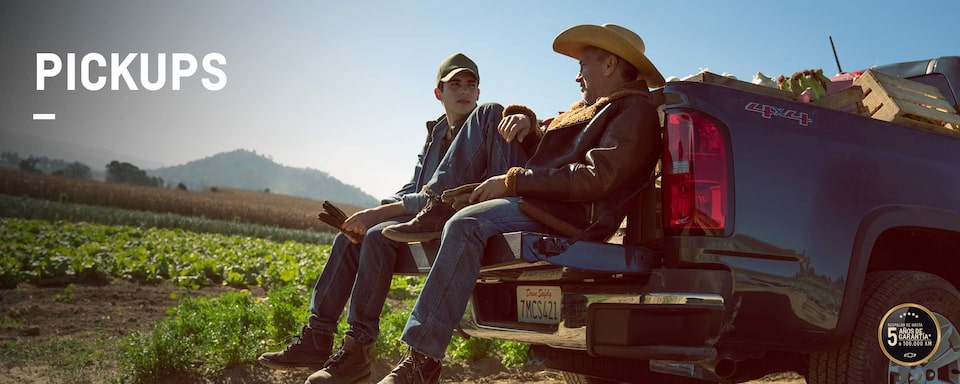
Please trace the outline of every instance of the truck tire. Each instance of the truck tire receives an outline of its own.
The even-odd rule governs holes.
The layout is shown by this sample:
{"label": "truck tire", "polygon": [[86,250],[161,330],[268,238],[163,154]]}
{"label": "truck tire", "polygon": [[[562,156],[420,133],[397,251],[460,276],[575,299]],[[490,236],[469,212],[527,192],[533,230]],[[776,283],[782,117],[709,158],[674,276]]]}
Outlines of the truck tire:
{"label": "truck tire", "polygon": [[[850,339],[836,348],[811,355],[806,379],[808,383],[838,384],[843,383],[907,383],[908,375],[913,376],[911,383],[942,382],[957,382],[960,375],[960,338],[956,328],[960,323],[960,292],[943,278],[929,273],[917,271],[881,271],[869,273],[866,277],[854,330]],[[902,303],[912,303],[921,305],[938,315],[941,331],[941,342],[938,351],[927,364],[910,369],[892,363],[883,353],[879,345],[877,334],[882,317],[892,308]]]}

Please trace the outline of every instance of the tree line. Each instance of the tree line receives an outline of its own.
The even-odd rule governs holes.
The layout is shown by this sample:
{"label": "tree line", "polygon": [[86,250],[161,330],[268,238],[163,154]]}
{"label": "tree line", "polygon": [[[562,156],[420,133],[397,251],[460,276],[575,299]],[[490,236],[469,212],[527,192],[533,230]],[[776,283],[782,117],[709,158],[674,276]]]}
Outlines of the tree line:
{"label": "tree line", "polygon": [[[16,152],[0,152],[0,163],[15,167],[24,172],[39,173],[82,179],[92,179],[91,167],[78,161],[70,162],[59,159],[50,159],[44,156],[39,157],[31,156],[22,159]],[[110,182],[139,185],[163,187],[164,183],[162,178],[148,176],[145,171],[128,162],[121,162],[114,160],[106,165],[106,181]]]}

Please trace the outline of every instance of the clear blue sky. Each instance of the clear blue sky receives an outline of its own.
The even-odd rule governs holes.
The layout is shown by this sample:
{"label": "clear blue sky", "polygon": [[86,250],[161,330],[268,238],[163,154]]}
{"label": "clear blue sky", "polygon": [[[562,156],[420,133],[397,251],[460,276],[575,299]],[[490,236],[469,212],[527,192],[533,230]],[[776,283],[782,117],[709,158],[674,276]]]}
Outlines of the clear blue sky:
{"label": "clear blue sky", "polygon": [[[758,70],[772,76],[821,67],[828,75],[838,72],[828,39],[832,35],[844,70],[861,69],[880,64],[960,54],[956,21],[960,8],[957,0],[911,1],[613,1],[495,1],[473,2],[431,1],[41,1],[5,1],[0,6],[0,82],[0,133],[78,144],[94,151],[109,150],[144,168],[175,165],[235,149],[254,150],[286,165],[322,170],[379,198],[393,192],[409,178],[426,133],[423,122],[441,115],[442,107],[432,94],[437,65],[448,54],[461,51],[477,61],[481,74],[481,102],[524,103],[545,117],[565,109],[580,96],[574,80],[578,67],[575,61],[551,51],[552,39],[572,25],[614,23],[632,29],[645,39],[648,56],[665,76],[685,77],[704,68],[750,80]],[[185,80],[181,91],[172,91],[170,80],[161,91],[99,90],[66,90],[66,70],[46,82],[47,90],[36,91],[36,52],[89,54],[148,53],[155,66],[156,53],[190,52],[199,60],[210,51],[225,55],[227,84],[221,91],[208,91],[199,84],[203,71]],[[32,121],[32,113],[57,113],[55,121]],[[138,59],[129,67],[137,74]]]}

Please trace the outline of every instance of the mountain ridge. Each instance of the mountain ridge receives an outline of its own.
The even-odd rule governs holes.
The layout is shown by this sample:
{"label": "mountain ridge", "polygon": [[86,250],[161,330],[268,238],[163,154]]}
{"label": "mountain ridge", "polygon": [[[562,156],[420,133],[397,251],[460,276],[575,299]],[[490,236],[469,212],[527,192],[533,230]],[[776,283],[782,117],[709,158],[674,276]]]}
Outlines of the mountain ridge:
{"label": "mountain ridge", "polygon": [[216,186],[271,192],[318,200],[328,200],[360,207],[373,207],[380,201],[355,186],[346,184],[323,171],[307,168],[296,168],[275,163],[269,156],[258,154],[254,151],[243,149],[220,153],[179,165],[167,166],[160,162],[108,148],[86,146],[64,141],[43,138],[32,134],[11,132],[0,129],[0,151],[16,153],[22,158],[35,157],[46,157],[50,159],[61,159],[67,162],[79,162],[90,167],[93,179],[105,180],[105,166],[112,161],[131,163],[151,176],[160,176],[168,186],[181,183],[193,190]]}
{"label": "mountain ridge", "polygon": [[362,207],[371,207],[378,204],[378,200],[355,186],[346,184],[322,171],[313,169],[292,167],[278,164],[265,155],[243,149],[238,149],[233,151],[220,153],[180,165],[145,170],[147,174],[163,178],[164,182],[169,185],[183,184],[190,190],[202,189],[215,186],[264,191],[319,200],[327,200]]}

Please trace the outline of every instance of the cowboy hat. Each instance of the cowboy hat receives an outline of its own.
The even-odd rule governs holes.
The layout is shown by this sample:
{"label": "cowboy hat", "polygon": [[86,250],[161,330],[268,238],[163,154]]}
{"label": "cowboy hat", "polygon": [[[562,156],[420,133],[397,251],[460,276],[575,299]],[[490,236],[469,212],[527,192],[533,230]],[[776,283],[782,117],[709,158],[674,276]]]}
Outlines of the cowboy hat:
{"label": "cowboy hat", "polygon": [[585,47],[592,46],[603,49],[625,60],[638,69],[638,78],[644,80],[652,87],[659,87],[665,84],[664,78],[659,71],[645,55],[645,46],[643,40],[635,33],[625,28],[612,24],[604,24],[599,26],[595,25],[580,25],[572,27],[560,33],[553,42],[553,49],[557,52],[579,60]]}

